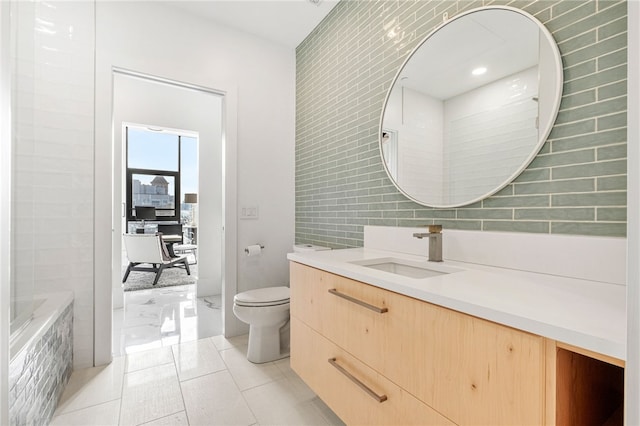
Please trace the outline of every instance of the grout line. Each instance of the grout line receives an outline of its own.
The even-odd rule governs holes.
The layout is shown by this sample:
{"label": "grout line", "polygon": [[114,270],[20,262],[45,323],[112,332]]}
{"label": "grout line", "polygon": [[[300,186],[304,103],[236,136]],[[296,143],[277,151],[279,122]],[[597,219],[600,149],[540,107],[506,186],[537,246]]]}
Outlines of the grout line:
{"label": "grout line", "polygon": [[[184,410],[179,411],[157,418],[156,418],[140,424],[139,426],[143,426],[150,423],[173,416],[182,412],[186,413],[185,414],[185,417],[187,417],[187,421],[188,421],[188,416],[187,416],[186,409]],[[187,425],[191,424],[188,422]]]}
{"label": "grout line", "polygon": [[[183,381],[180,380],[180,377],[178,373],[178,367],[176,363],[175,356],[173,349],[171,351],[174,362],[174,367],[176,370],[176,374],[183,404],[185,415],[187,419],[187,425],[188,425],[192,424],[189,418],[189,413],[187,409],[187,406],[183,390],[183,386],[182,385]],[[187,381],[186,379],[185,382]]]}
{"label": "grout line", "polygon": [[63,416],[73,413],[76,413],[83,410],[96,407],[119,400],[123,399],[121,398],[114,398],[108,400],[97,403],[84,406],[68,411],[63,412],[58,414],[52,418]]}
{"label": "grout line", "polygon": [[126,354],[124,357],[124,364],[122,378],[121,380],[120,399],[118,418],[118,424],[119,426],[122,422],[123,405],[124,395],[125,377],[127,374],[127,369],[128,359]]}

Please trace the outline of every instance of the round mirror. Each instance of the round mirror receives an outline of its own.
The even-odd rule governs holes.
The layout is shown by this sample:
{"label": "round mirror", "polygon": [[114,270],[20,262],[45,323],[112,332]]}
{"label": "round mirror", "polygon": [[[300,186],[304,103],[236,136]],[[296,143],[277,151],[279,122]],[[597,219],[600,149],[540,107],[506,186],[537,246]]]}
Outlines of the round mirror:
{"label": "round mirror", "polygon": [[415,202],[432,207],[458,207],[481,200],[497,192],[519,175],[533,159],[549,135],[559,109],[562,87],[562,63],[558,48],[549,31],[534,17],[518,9],[507,7],[484,7],[461,14],[442,24],[427,36],[409,56],[397,74],[387,96],[380,124],[380,150],[388,175],[400,191]]}

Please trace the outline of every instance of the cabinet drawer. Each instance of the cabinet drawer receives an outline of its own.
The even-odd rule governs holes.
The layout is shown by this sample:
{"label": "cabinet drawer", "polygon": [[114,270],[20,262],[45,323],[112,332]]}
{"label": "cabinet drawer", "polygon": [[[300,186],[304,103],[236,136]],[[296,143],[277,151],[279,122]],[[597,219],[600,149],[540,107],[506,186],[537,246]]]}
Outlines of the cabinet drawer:
{"label": "cabinet drawer", "polygon": [[389,351],[387,340],[388,329],[397,327],[390,324],[404,319],[398,316],[400,309],[396,303],[402,300],[393,293],[333,274],[299,264],[291,263],[291,315],[297,317],[311,327],[367,364],[379,370],[382,366]]}
{"label": "cabinet drawer", "polygon": [[[541,337],[500,325],[300,264],[291,263],[291,314],[328,339],[456,423],[461,424],[543,424],[544,415],[544,343]],[[346,299],[328,291],[334,289]],[[377,312],[371,307],[380,308],[386,312]],[[352,299],[371,306],[366,307]]]}
{"label": "cabinet drawer", "polygon": [[314,331],[297,318],[291,317],[291,365],[293,369],[340,418],[348,424],[371,425],[375,424],[404,425],[454,425],[450,421],[393,383]]}

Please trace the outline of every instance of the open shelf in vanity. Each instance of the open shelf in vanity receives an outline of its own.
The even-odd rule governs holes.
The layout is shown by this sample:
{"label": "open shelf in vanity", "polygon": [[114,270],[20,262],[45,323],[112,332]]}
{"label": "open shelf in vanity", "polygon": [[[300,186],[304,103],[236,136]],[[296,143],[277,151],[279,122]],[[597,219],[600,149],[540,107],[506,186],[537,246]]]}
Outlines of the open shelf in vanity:
{"label": "open shelf in vanity", "polygon": [[595,425],[615,426],[623,424],[624,378],[624,362],[620,360],[577,348],[558,344],[555,353],[555,424],[559,426],[572,425],[588,426]]}

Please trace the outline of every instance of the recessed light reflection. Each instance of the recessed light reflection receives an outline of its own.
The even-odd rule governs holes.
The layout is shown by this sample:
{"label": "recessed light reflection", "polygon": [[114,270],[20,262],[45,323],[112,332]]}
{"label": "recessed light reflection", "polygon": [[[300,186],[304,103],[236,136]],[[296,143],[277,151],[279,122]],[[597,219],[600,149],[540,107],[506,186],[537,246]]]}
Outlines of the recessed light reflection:
{"label": "recessed light reflection", "polygon": [[487,72],[487,68],[485,67],[478,67],[474,69],[473,68],[472,73],[473,75],[477,76],[485,74]]}

